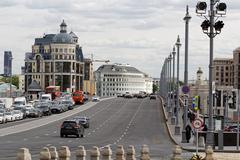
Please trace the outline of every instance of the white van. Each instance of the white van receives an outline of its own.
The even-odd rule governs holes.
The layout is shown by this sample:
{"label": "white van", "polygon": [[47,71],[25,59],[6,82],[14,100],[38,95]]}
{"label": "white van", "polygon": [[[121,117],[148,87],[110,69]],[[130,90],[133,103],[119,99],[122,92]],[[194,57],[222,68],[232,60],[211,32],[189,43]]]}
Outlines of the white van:
{"label": "white van", "polygon": [[13,105],[16,106],[25,106],[27,104],[26,99],[25,97],[18,97],[14,99]]}
{"label": "white van", "polygon": [[41,101],[52,101],[52,95],[50,94],[42,94],[41,97]]}

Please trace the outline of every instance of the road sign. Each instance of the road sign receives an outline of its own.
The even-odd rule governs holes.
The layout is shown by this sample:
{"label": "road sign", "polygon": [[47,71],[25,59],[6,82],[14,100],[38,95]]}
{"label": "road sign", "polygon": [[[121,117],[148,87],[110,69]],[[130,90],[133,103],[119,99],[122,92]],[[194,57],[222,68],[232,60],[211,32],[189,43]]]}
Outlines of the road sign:
{"label": "road sign", "polygon": [[196,118],[193,122],[193,126],[195,129],[199,129],[203,127],[203,120],[199,118]]}
{"label": "road sign", "polygon": [[190,90],[188,86],[184,86],[182,87],[182,91],[184,94],[188,94]]}

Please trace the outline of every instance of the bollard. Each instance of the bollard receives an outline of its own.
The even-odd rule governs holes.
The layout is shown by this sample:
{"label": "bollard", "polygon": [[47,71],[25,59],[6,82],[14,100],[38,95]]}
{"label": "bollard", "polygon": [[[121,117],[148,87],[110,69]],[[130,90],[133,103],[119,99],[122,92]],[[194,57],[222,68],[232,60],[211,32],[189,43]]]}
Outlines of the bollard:
{"label": "bollard", "polygon": [[136,154],[134,146],[130,145],[129,146],[127,150],[126,159],[127,160],[136,160]]}
{"label": "bollard", "polygon": [[70,160],[70,158],[71,154],[69,149],[68,146],[61,146],[61,148],[59,150],[59,160]]}
{"label": "bollard", "polygon": [[213,150],[211,146],[208,146],[205,152],[206,154],[205,160],[215,160],[215,158],[213,156]]}
{"label": "bollard", "polygon": [[53,146],[52,145],[49,149],[51,157],[51,160],[57,160],[59,156],[58,157],[58,153],[56,147]]}
{"label": "bollard", "polygon": [[102,155],[102,160],[111,160],[112,158],[112,151],[110,147],[111,146],[107,146],[103,148]]}
{"label": "bollard", "polygon": [[140,159],[143,160],[150,160],[149,151],[149,149],[147,145],[142,145],[141,154],[141,155]]}
{"label": "bollard", "polygon": [[201,147],[205,147],[205,141],[204,136],[200,136],[199,138],[199,142],[198,146]]}
{"label": "bollard", "polygon": [[98,147],[94,146],[92,150],[90,152],[90,159],[93,160],[99,160],[100,158],[100,152]]}
{"label": "bollard", "polygon": [[125,160],[124,154],[124,150],[122,145],[118,145],[116,151],[116,160]]}
{"label": "bollard", "polygon": [[48,148],[47,147],[43,147],[43,148],[40,153],[40,160],[51,160],[51,156]]}
{"label": "bollard", "polygon": [[85,146],[79,146],[76,152],[76,160],[85,160],[86,158],[86,151],[84,147]]}
{"label": "bollard", "polygon": [[31,160],[31,155],[28,148],[20,148],[17,153],[17,157],[16,160]]}
{"label": "bollard", "polygon": [[173,155],[171,159],[172,160],[182,160],[182,159],[181,155],[182,151],[180,147],[181,146],[176,145],[173,151]]}

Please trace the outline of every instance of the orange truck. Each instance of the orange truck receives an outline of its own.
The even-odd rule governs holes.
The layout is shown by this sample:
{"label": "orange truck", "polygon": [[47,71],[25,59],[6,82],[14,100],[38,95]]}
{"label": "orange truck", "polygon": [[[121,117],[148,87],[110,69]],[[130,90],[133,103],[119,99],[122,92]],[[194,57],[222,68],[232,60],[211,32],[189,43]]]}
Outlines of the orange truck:
{"label": "orange truck", "polygon": [[72,93],[72,99],[74,100],[75,104],[84,104],[84,93],[81,91],[76,91]]}

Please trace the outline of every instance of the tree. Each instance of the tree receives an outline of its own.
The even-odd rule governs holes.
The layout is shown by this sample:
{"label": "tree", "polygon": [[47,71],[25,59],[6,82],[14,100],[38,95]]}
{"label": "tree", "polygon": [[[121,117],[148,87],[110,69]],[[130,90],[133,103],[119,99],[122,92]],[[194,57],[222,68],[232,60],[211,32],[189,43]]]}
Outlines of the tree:
{"label": "tree", "polygon": [[12,81],[12,84],[16,86],[18,89],[19,87],[19,80],[18,76],[12,76],[12,80],[11,81],[11,77],[2,77],[1,80],[2,82],[7,83],[11,83]]}
{"label": "tree", "polygon": [[152,89],[153,87],[152,93],[154,93],[158,91],[158,86],[155,84],[153,84],[153,85]]}

